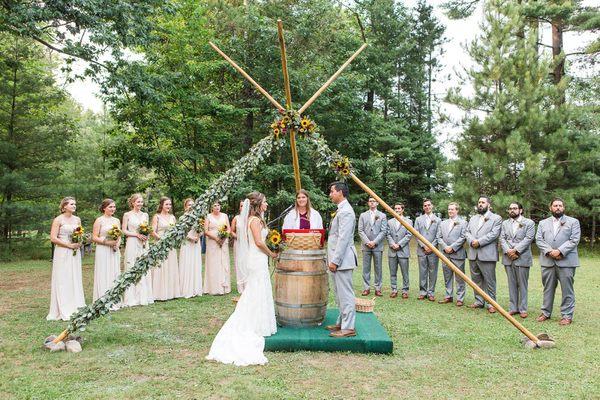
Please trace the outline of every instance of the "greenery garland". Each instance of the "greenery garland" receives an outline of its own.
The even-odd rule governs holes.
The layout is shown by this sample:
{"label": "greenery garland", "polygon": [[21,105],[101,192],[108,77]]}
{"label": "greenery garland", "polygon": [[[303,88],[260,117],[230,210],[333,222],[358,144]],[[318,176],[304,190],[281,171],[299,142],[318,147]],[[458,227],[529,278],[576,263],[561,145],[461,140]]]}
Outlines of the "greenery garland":
{"label": "greenery garland", "polygon": [[159,241],[152,244],[135,262],[132,268],[122,273],[115,281],[112,288],[90,305],[79,308],[76,313],[71,316],[67,330],[70,334],[77,331],[84,331],[89,322],[110,312],[112,307],[120,302],[126,290],[130,286],[138,283],[141,279],[152,267],[160,266],[160,262],[167,258],[169,251],[180,246],[190,229],[198,225],[202,217],[208,214],[211,206],[243,181],[247,174],[253,171],[270,155],[274,148],[284,146],[281,141],[269,135],[258,142],[249,150],[248,154],[240,159],[227,171],[216,180],[209,189],[196,200],[191,211],[185,213],[173,227],[169,229]]}

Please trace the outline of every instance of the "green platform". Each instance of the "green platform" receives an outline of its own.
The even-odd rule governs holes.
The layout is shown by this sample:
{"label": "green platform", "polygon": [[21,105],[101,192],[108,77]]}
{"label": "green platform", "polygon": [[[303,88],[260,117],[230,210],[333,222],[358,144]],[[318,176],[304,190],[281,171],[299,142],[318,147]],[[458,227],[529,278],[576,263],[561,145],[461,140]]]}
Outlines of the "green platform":
{"label": "green platform", "polygon": [[331,352],[336,351],[345,351],[365,353],[393,353],[393,343],[386,331],[373,313],[356,313],[356,326],[357,336],[344,338],[333,338],[328,336],[329,332],[324,329],[325,326],[335,324],[339,313],[337,309],[328,309],[324,323],[320,326],[302,328],[278,327],[278,331],[275,335],[265,338],[265,351],[295,351],[302,350]]}

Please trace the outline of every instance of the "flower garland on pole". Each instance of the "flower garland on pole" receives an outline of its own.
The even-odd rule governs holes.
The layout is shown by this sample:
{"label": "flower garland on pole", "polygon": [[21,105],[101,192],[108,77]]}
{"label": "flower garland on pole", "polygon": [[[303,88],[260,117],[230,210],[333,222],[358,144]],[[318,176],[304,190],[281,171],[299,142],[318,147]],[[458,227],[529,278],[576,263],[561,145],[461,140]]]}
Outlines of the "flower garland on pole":
{"label": "flower garland on pole", "polygon": [[96,318],[107,314],[111,311],[111,307],[119,303],[128,287],[139,282],[144,275],[153,267],[158,266],[160,262],[167,258],[168,253],[171,249],[179,247],[190,229],[198,224],[201,218],[208,213],[212,204],[221,198],[242,182],[245,177],[254,170],[270,155],[274,148],[279,148],[284,144],[274,139],[270,134],[255,144],[246,155],[234,163],[233,167],[218,178],[195,202],[191,211],[185,213],[173,227],[169,229],[159,241],[151,245],[135,262],[131,269],[122,273],[115,281],[113,287],[91,304],[80,308],[71,317],[67,329],[57,338],[56,342],[63,340],[68,334],[78,331],[84,331],[89,322]]}

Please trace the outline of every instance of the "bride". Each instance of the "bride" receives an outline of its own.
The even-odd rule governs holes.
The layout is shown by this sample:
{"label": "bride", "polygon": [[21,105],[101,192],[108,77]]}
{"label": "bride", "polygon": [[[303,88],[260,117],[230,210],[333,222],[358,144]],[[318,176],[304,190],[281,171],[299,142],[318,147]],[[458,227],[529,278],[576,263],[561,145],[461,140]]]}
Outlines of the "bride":
{"label": "bride", "polygon": [[234,311],[216,336],[206,359],[239,366],[267,364],[268,359],[263,355],[265,341],[263,337],[272,335],[277,331],[276,324],[271,284],[268,266],[268,257],[278,257],[265,245],[265,238],[268,232],[263,215],[268,206],[265,195],[258,192],[252,192],[245,198],[238,222],[238,252],[240,276],[237,278],[244,283],[245,287]]}

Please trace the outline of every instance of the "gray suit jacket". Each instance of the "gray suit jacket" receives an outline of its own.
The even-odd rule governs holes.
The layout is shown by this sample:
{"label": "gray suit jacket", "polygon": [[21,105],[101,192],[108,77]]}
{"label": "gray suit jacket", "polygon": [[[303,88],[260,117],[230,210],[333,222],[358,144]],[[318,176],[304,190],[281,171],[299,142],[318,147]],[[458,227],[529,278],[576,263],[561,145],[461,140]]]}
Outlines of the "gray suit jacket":
{"label": "gray suit jacket", "polygon": [[[387,223],[388,230],[387,239],[389,247],[388,250],[388,257],[409,258],[410,256],[410,248],[409,244],[412,234],[398,221],[394,218],[390,218]],[[395,250],[390,247],[394,244],[398,244],[401,247],[397,250]],[[412,226],[412,222],[409,217],[404,217],[405,221]]]}
{"label": "gray suit jacket", "polygon": [[[530,267],[532,264],[532,260],[531,245],[535,236],[535,223],[531,220],[523,217],[518,227],[516,232],[513,232],[513,220],[510,218],[503,222],[500,237],[500,243],[503,255],[502,260],[503,265],[511,265],[523,267]],[[520,255],[515,261],[511,260],[506,254],[509,249],[516,249]]]}
{"label": "gray suit jacket", "polygon": [[[577,248],[581,234],[579,221],[577,219],[563,215],[560,220],[561,224],[556,234],[554,234],[553,223],[553,217],[548,218],[540,221],[536,237],[536,243],[540,251],[540,264],[546,267],[555,265],[559,267],[577,267],[580,265]],[[558,249],[564,257],[560,260],[556,260],[546,255],[549,252],[554,249]]]}
{"label": "gray suit jacket", "polygon": [[[471,217],[465,235],[468,248],[468,260],[493,261],[498,261],[499,257],[498,248],[498,240],[501,230],[502,218],[498,215],[489,211],[483,217],[485,220],[482,226],[478,228],[479,223],[482,216],[478,214]],[[480,247],[474,249],[471,245],[473,240],[478,240]]]}
{"label": "gray suit jacket", "polygon": [[[362,243],[361,248],[362,250],[383,251],[384,246],[383,242],[387,234],[387,220],[385,214],[377,210],[376,213],[376,218],[373,224],[371,221],[370,211],[368,210],[360,215],[358,225],[358,232]],[[371,249],[366,246],[369,241],[373,241],[377,244],[375,248]]]}
{"label": "gray suit jacket", "polygon": [[355,214],[353,209],[346,199],[339,204],[336,214],[331,222],[328,239],[328,261],[338,266],[337,270],[347,270],[354,269],[358,264],[358,260],[356,250],[354,244]]}
{"label": "gray suit jacket", "polygon": [[[467,223],[464,219],[457,217],[456,221],[449,219],[442,221],[437,233],[437,241],[440,251],[450,259],[463,260],[466,258],[466,252],[464,248],[465,238],[465,232],[467,227]],[[454,250],[454,253],[448,254],[444,252],[444,249],[449,246]]]}
{"label": "gray suit jacket", "polygon": [[[429,217],[424,214],[416,218],[415,224],[414,228],[430,242],[435,246],[437,246],[437,233],[441,222],[440,218],[432,214],[433,219],[433,223],[429,226]],[[418,240],[417,253],[418,256],[425,256],[424,248],[424,244]]]}

